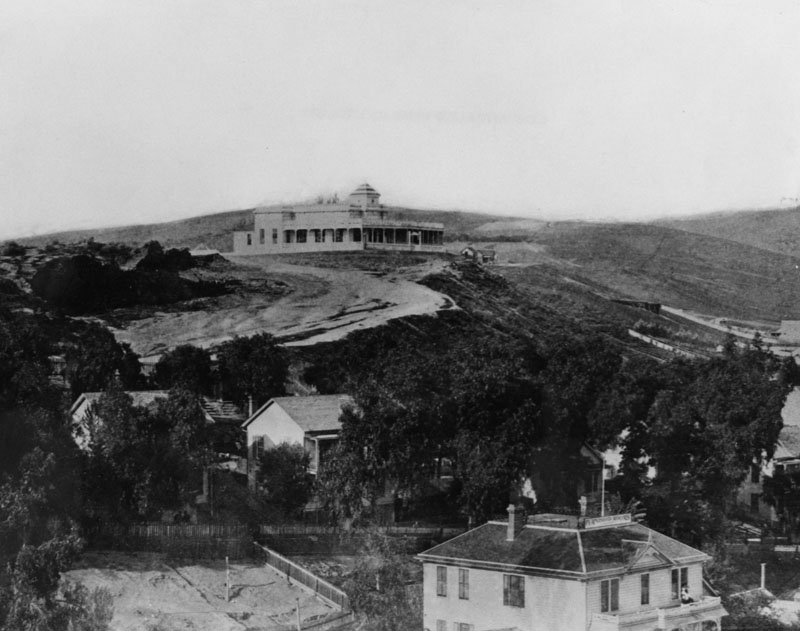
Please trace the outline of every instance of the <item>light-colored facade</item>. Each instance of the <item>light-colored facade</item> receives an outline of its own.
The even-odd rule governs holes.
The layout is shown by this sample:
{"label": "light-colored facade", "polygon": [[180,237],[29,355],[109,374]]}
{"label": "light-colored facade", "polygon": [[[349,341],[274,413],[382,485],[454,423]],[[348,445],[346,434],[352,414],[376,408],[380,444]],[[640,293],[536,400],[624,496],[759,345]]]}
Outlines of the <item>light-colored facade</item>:
{"label": "light-colored facade", "polygon": [[316,474],[329,449],[335,445],[339,438],[341,427],[340,416],[344,406],[352,404],[352,399],[346,395],[313,395],[298,397],[279,397],[273,398],[256,411],[245,421],[243,426],[247,434],[248,471],[251,487],[255,484],[258,462],[264,450],[282,443],[298,444],[304,447],[310,458],[309,473]]}
{"label": "light-colored facade", "polygon": [[[424,628],[429,631],[493,631],[517,629],[521,631],[670,631],[719,630],[721,618],[726,615],[719,598],[708,593],[703,583],[703,563],[710,558],[705,554],[632,521],[629,514],[586,520],[579,528],[575,517],[541,515],[532,524],[518,523],[521,517],[510,510],[508,522],[490,522],[422,553],[424,589]],[[685,586],[693,602],[681,603],[681,591]]]}
{"label": "light-colored facade", "polygon": [[380,195],[368,184],[363,184],[342,203],[326,203],[258,209],[254,210],[254,230],[234,232],[233,253],[238,255],[333,251],[352,251],[370,249],[437,252],[443,250],[443,223],[407,221],[391,210],[385,208],[379,202]]}

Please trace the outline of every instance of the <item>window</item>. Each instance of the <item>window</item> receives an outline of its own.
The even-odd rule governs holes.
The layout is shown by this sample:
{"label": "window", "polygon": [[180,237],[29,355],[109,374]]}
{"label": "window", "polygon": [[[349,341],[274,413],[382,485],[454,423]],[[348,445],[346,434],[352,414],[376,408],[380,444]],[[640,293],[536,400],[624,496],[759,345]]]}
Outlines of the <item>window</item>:
{"label": "window", "polygon": [[650,574],[642,574],[640,578],[641,588],[641,599],[640,601],[642,605],[649,605],[650,587]]}
{"label": "window", "polygon": [[524,590],[524,576],[507,575],[503,574],[503,593],[504,605],[518,607],[525,607]]}
{"label": "window", "polygon": [[463,623],[455,622],[454,625],[454,631],[473,631],[473,625],[467,623]]}
{"label": "window", "polygon": [[319,229],[311,229],[310,231],[312,236],[315,243],[319,243],[322,242],[322,231]]}
{"label": "window", "polygon": [[362,230],[358,228],[354,228],[352,229],[351,230],[351,241],[356,242],[361,242],[362,238],[361,231]]}
{"label": "window", "polygon": [[447,622],[443,620],[437,620],[436,623],[436,631],[448,631],[447,628]]}
{"label": "window", "polygon": [[278,230],[276,229],[272,229],[272,242],[273,244],[277,244],[278,242]]}
{"label": "window", "polygon": [[447,568],[443,566],[436,566],[437,582],[437,596],[447,596]]}
{"label": "window", "polygon": [[601,612],[604,613],[612,611],[617,611],[619,608],[619,579],[609,579],[601,582]]}
{"label": "window", "polygon": [[335,230],[335,239],[334,237],[335,242],[342,242],[344,241],[344,237],[345,229],[340,228]]}
{"label": "window", "polygon": [[261,244],[265,244],[265,228],[264,230],[263,228],[259,230],[259,243]]}
{"label": "window", "polygon": [[250,246],[252,245],[252,234],[248,233],[247,232],[246,239],[247,245]]}
{"label": "window", "polygon": [[756,493],[752,493],[750,496],[750,508],[751,512],[756,513],[759,511],[760,498],[760,494]]}
{"label": "window", "polygon": [[307,230],[297,230],[296,233],[296,242],[299,243],[306,243],[307,241]]}
{"label": "window", "polygon": [[469,570],[465,569],[459,569],[459,599],[469,599]]}
{"label": "window", "polygon": [[680,597],[680,592],[684,587],[688,589],[688,568],[684,567],[685,568],[676,568],[672,570],[671,577],[671,589],[672,599],[676,600]]}
{"label": "window", "polygon": [[752,464],[751,467],[751,482],[757,484],[760,480],[760,470],[758,464]]}

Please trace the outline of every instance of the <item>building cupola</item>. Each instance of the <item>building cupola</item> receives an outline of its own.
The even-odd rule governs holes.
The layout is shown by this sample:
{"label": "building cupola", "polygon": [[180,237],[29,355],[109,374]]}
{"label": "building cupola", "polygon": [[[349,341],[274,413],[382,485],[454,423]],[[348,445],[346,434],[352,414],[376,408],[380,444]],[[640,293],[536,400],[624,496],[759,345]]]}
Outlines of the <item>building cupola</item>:
{"label": "building cupola", "polygon": [[356,206],[362,208],[375,208],[379,207],[379,202],[380,194],[367,183],[364,183],[355,190],[348,196],[347,201],[350,206]]}

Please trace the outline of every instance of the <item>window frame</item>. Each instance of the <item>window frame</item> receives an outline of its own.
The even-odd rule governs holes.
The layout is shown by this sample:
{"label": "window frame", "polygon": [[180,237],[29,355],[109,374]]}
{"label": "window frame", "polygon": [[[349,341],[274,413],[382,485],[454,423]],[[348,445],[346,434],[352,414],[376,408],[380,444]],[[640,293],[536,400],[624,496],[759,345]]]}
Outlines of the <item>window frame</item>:
{"label": "window frame", "polygon": [[469,600],[469,569],[460,568],[458,569],[459,589],[459,599],[464,600]]}
{"label": "window frame", "polygon": [[645,573],[640,575],[640,605],[650,605],[650,573]]}
{"label": "window frame", "polygon": [[676,567],[671,570],[671,580],[672,600],[679,600],[681,591],[684,587],[689,588],[688,566]]}
{"label": "window frame", "polygon": [[504,606],[508,606],[521,608],[525,608],[525,577],[520,575],[508,574],[503,574],[503,602]]}
{"label": "window frame", "polygon": [[436,595],[442,597],[447,597],[447,566],[436,566]]}
{"label": "window frame", "polygon": [[600,598],[600,603],[601,613],[609,613],[619,611],[619,590],[620,578],[609,578],[601,581]]}

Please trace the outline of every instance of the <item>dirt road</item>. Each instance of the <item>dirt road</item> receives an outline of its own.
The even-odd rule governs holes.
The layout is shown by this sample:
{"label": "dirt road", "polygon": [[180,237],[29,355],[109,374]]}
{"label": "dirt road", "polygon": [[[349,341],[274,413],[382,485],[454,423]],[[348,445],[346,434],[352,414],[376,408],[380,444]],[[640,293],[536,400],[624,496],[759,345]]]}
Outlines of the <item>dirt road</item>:
{"label": "dirt road", "polygon": [[455,306],[450,298],[413,282],[443,267],[446,263],[440,259],[386,273],[294,265],[276,261],[270,257],[234,257],[229,259],[240,265],[258,268],[271,278],[285,282],[292,290],[281,298],[253,296],[246,298],[222,297],[215,308],[177,313],[159,313],[153,317],[132,322],[124,328],[113,331],[118,341],[130,343],[135,352],[144,357],[159,354],[180,344],[210,347],[238,336],[248,336],[267,331],[289,345],[305,345],[339,339],[357,329],[378,326],[391,319],[412,315],[427,314]]}

